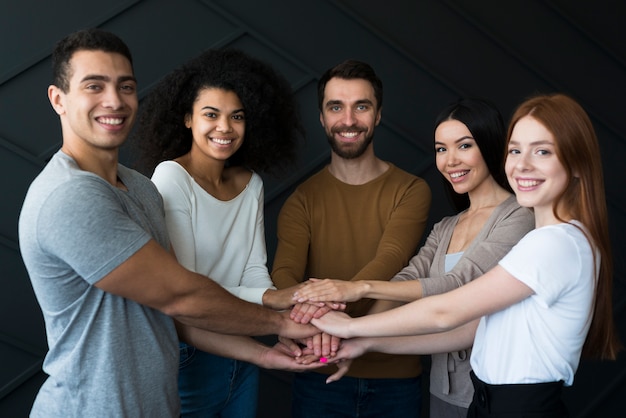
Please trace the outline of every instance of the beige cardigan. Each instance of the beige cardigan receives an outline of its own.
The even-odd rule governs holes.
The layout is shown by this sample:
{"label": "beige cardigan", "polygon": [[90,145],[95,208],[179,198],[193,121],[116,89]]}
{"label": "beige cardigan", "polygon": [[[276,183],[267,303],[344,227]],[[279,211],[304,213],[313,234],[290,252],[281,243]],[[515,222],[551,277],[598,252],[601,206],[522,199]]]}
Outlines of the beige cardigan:
{"label": "beige cardigan", "polygon": [[[480,276],[495,266],[498,262],[526,233],[534,228],[534,216],[529,209],[520,207],[516,200],[515,196],[511,196],[497,207],[451,272],[445,273],[445,256],[455,227],[461,214],[445,218],[435,224],[424,245],[403,270],[393,277],[392,281],[420,279],[424,297],[450,291]],[[469,375],[470,369],[470,348],[457,352],[432,355],[432,362],[430,374],[430,393],[451,404],[467,408],[471,402],[473,394],[473,388]]]}

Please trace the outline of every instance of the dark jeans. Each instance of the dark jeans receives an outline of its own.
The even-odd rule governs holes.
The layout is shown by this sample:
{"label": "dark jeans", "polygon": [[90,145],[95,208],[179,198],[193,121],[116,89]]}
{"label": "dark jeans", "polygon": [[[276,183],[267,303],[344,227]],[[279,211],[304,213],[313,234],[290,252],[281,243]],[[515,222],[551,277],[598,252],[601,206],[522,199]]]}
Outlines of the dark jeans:
{"label": "dark jeans", "polygon": [[570,416],[562,400],[563,381],[532,384],[517,384],[491,385],[481,381],[472,371],[470,375],[475,389],[474,397],[468,412],[468,418],[565,418]]}
{"label": "dark jeans", "polygon": [[181,417],[191,417],[254,418],[256,414],[258,393],[259,371],[258,367],[252,364],[218,356],[204,352],[186,344],[180,342],[180,362],[178,382],[181,401]]}
{"label": "dark jeans", "polygon": [[421,407],[421,378],[391,379],[363,379],[348,377],[344,377],[340,380],[329,384],[325,383],[327,376],[319,373],[304,373],[295,375],[293,385],[292,412],[294,418],[331,418],[348,417],[363,418],[367,417],[378,418],[382,417],[419,418]]}

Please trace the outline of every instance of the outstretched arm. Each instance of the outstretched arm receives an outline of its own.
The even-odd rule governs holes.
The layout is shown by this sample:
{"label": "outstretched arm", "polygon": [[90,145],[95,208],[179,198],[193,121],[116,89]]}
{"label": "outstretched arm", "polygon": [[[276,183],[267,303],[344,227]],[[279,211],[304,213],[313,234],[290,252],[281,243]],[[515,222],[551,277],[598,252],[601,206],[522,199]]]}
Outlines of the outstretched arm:
{"label": "outstretched arm", "polygon": [[450,330],[489,314],[503,309],[528,297],[533,294],[533,290],[511,275],[498,265],[483,276],[459,288],[444,294],[428,297],[412,302],[391,310],[358,318],[351,319],[334,312],[312,321],[319,329],[342,338],[350,338],[360,336],[383,337],[416,335],[436,333]]}
{"label": "outstretched arm", "polygon": [[252,363],[264,368],[271,369],[279,369],[298,372],[317,368],[324,365],[320,363],[302,364],[297,362],[294,354],[288,354],[288,351],[277,347],[269,347],[249,337],[220,334],[192,327],[176,322],[176,328],[180,339],[204,351],[218,355]]}
{"label": "outstretched arm", "polygon": [[232,295],[212,280],[183,268],[174,257],[154,241],[150,240],[133,255],[95,284],[100,289],[135,301],[166,313],[185,325],[220,333],[256,336],[276,334],[297,338],[308,337],[319,332],[314,327],[297,324],[290,319],[287,313],[279,313],[252,303],[246,302]]}
{"label": "outstretched arm", "polygon": [[308,284],[297,289],[293,296],[294,302],[302,303],[307,302],[329,302],[336,301],[351,302],[359,300],[363,298],[382,299],[404,302],[409,302],[421,298],[421,283],[416,280],[396,282],[392,282],[372,280],[347,281],[332,279],[319,279],[311,278],[306,283]]}

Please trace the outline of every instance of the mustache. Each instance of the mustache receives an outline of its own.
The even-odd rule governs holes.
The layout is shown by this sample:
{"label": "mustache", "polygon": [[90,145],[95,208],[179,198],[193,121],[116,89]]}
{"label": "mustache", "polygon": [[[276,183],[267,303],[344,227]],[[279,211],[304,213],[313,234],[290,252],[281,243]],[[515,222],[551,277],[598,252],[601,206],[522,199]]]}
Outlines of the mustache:
{"label": "mustache", "polygon": [[349,131],[352,132],[366,132],[367,128],[361,125],[338,125],[340,126],[336,126],[332,127],[330,131],[333,133],[337,133]]}

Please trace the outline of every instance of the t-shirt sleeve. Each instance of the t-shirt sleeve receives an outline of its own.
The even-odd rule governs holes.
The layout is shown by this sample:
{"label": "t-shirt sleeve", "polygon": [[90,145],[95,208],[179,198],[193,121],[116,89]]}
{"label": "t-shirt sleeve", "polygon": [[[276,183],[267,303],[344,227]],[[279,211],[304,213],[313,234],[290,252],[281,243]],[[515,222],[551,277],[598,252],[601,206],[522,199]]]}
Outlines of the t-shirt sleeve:
{"label": "t-shirt sleeve", "polygon": [[66,263],[90,284],[97,282],[125,261],[149,241],[152,237],[127,215],[124,211],[123,205],[113,190],[95,179],[86,178],[78,183],[67,183],[58,187],[43,204],[38,219],[39,243],[44,250]]}
{"label": "t-shirt sleeve", "polygon": [[545,306],[551,306],[565,290],[571,286],[573,278],[578,277],[581,267],[581,262],[576,244],[571,237],[567,235],[565,231],[554,227],[544,227],[528,233],[499,263],[505,270],[531,288]]}

